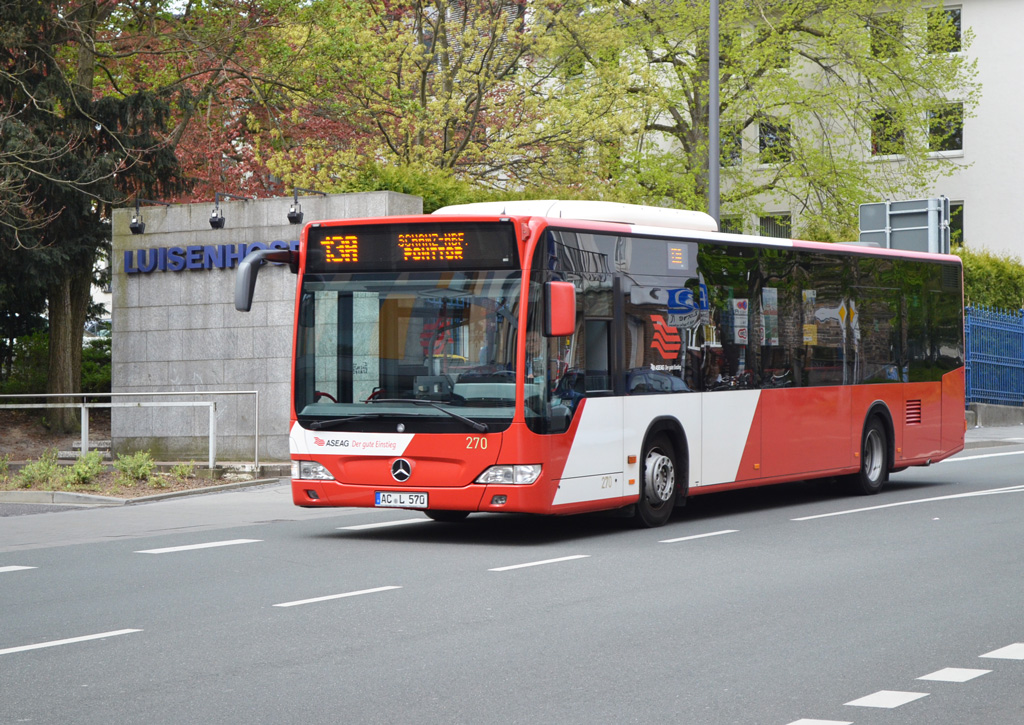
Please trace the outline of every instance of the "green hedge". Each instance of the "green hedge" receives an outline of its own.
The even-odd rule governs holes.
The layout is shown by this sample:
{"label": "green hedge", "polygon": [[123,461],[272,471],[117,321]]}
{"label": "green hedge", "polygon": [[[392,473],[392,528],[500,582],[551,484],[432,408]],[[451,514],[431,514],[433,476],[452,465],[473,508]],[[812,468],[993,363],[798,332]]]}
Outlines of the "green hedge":
{"label": "green hedge", "polygon": [[1024,307],[1024,266],[1018,257],[1001,257],[986,251],[973,251],[960,247],[954,251],[961,257],[964,266],[965,304],[995,307],[1006,310],[1017,310]]}
{"label": "green hedge", "polygon": [[[41,331],[17,339],[14,345],[13,369],[8,379],[0,381],[0,394],[33,394],[46,392],[49,360],[49,343],[48,332]],[[80,391],[87,393],[109,393],[111,389],[111,341],[109,337],[90,340],[83,347]]]}

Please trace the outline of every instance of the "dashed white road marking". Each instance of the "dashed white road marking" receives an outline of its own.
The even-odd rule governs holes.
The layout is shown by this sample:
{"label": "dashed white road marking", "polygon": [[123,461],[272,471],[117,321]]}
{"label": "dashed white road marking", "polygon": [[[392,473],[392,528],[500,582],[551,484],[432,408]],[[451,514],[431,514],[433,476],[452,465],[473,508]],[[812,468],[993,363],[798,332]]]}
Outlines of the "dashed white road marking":
{"label": "dashed white road marking", "polygon": [[1024,660],[1024,643],[1016,643],[979,656],[985,658],[1009,659],[1016,660]]}
{"label": "dashed white road marking", "polygon": [[399,586],[384,586],[375,588],[319,597],[277,604],[272,605],[275,607],[280,607],[284,608],[326,601],[357,596],[402,588]]}
{"label": "dashed white road marking", "polygon": [[199,544],[136,551],[135,553],[146,554],[161,554],[228,546],[249,543],[257,543],[263,540],[241,539],[230,540],[211,542]]}
{"label": "dashed white road marking", "polygon": [[0,567],[0,573],[3,573],[26,570],[35,569],[38,567],[26,566],[20,566],[12,565],[10,566]]}
{"label": "dashed white road marking", "polygon": [[659,541],[659,543],[673,543],[698,539],[733,533],[739,532],[736,530],[723,530],[714,532],[707,533]]}
{"label": "dashed white road marking", "polygon": [[336,530],[363,530],[380,528],[403,525],[429,522],[430,518],[417,518],[413,519],[407,519],[374,523],[365,524],[341,527]]}
{"label": "dashed white road marking", "polygon": [[922,698],[927,697],[929,693],[909,692],[905,692],[883,690],[847,703],[845,705],[852,706],[893,709]]}
{"label": "dashed white road marking", "polygon": [[140,629],[124,629],[122,630],[112,631],[103,633],[47,642],[4,649],[0,649],[0,655],[46,648],[116,636],[144,631]]}
{"label": "dashed white road marking", "polygon": [[489,569],[489,571],[500,572],[529,567],[561,562],[585,558],[589,558],[590,555],[574,555],[563,557],[533,562],[501,567]]}
{"label": "dashed white road marking", "polygon": [[1024,493],[1024,486],[1013,486],[1003,488],[986,490],[967,493],[911,500],[869,507],[839,511],[791,519],[793,521],[806,521],[824,518],[879,510],[896,507],[974,497],[1010,493]]}
{"label": "dashed white road marking", "polygon": [[818,720],[820,719],[801,719],[788,724],[789,725],[853,725],[853,723],[848,721]]}
{"label": "dashed white road marking", "polygon": [[921,677],[917,678],[919,680],[938,681],[962,683],[969,681],[983,675],[991,672],[991,670],[958,668],[945,668],[943,669]]}

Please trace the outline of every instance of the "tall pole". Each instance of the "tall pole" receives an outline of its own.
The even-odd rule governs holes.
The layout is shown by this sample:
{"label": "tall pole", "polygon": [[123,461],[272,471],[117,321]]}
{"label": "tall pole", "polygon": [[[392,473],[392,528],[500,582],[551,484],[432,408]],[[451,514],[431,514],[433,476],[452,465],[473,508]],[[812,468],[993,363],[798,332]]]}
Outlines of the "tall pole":
{"label": "tall pole", "polygon": [[709,138],[708,181],[708,212],[715,219],[716,223],[720,223],[720,158],[719,77],[720,73],[719,44],[719,0],[710,0],[709,53],[709,99],[708,134]]}

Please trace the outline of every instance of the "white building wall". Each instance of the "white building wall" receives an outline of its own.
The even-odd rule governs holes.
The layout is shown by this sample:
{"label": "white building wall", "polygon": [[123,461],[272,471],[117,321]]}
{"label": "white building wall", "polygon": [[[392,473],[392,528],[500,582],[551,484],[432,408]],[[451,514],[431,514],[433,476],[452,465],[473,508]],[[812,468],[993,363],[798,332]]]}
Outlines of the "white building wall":
{"label": "white building wall", "polygon": [[1024,0],[963,0],[959,3],[947,3],[946,7],[961,7],[962,28],[973,30],[974,38],[966,53],[978,61],[978,81],[982,87],[981,99],[972,117],[965,120],[963,168],[950,177],[939,179],[932,188],[931,196],[945,195],[951,202],[964,204],[964,241],[967,247],[1024,257],[1024,234],[1012,221],[1012,214],[1021,208],[1020,194],[1024,172],[1024,80],[1020,77],[1024,63],[1024,43],[1020,40],[1024,27]]}

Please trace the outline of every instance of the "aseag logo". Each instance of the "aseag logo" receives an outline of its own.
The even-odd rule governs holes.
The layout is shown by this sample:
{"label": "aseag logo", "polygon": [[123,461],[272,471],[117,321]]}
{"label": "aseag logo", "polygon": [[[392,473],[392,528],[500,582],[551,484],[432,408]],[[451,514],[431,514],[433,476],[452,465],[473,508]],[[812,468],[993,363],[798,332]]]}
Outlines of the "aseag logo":
{"label": "aseag logo", "polygon": [[651,347],[657,350],[664,360],[674,360],[678,355],[682,346],[681,336],[676,328],[669,325],[661,315],[652,315],[651,319],[654,326],[654,334]]}
{"label": "aseag logo", "polygon": [[338,440],[337,439],[331,440],[326,440],[316,436],[314,436],[313,441],[316,446],[321,447],[349,447],[350,443],[348,439]]}

